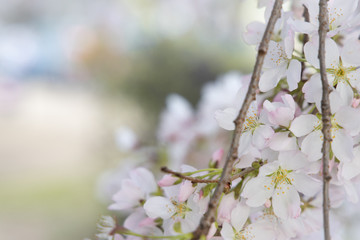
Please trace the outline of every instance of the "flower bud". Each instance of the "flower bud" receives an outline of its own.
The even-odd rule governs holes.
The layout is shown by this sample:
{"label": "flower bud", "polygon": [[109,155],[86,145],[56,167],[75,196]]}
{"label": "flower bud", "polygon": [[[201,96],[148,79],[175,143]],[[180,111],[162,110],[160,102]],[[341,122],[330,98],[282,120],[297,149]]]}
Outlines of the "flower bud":
{"label": "flower bud", "polygon": [[216,162],[217,164],[221,162],[222,159],[224,154],[224,149],[222,148],[220,148],[214,152],[212,156],[212,161]]}
{"label": "flower bud", "polygon": [[259,169],[260,167],[260,163],[258,161],[254,161],[252,164],[252,167],[255,169]]}
{"label": "flower bud", "polygon": [[178,178],[174,177],[170,174],[165,174],[167,175],[164,175],[162,179],[159,182],[158,180],[158,184],[160,187],[164,187],[171,186],[176,182]]}

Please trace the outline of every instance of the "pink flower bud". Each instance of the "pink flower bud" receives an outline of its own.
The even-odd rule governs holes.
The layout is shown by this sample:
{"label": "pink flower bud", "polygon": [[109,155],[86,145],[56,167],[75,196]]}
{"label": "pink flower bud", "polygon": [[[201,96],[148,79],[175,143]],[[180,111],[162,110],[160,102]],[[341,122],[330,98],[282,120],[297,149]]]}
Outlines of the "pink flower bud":
{"label": "pink flower bud", "polygon": [[187,180],[183,182],[182,183],[179,191],[178,200],[181,202],[185,202],[194,191],[196,189],[193,186],[192,182]]}
{"label": "pink flower bud", "polygon": [[222,159],[224,154],[224,150],[221,148],[217,150],[213,153],[212,158],[213,161],[218,163],[221,162]]}
{"label": "pink flower bud", "polygon": [[158,184],[160,187],[164,187],[171,186],[176,182],[177,178],[172,176],[171,174],[167,174],[165,175],[164,175],[162,179],[159,182],[158,180]]}
{"label": "pink flower bud", "polygon": [[282,95],[283,96],[287,93],[284,91],[279,91],[275,97],[273,98],[273,102],[282,102],[283,103]]}

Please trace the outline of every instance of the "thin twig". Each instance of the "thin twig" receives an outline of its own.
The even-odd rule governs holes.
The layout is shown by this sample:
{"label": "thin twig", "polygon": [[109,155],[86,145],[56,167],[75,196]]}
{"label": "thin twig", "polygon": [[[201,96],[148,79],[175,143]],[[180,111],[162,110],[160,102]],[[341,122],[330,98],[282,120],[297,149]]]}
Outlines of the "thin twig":
{"label": "thin twig", "polygon": [[[242,171],[236,174],[231,177],[231,181],[235,181],[234,180],[242,177],[251,172],[255,170],[255,168],[251,167],[249,167],[242,170]],[[262,165],[261,163],[260,167]]]}
{"label": "thin twig", "polygon": [[331,135],[331,119],[330,102],[329,98],[330,90],[329,84],[327,78],[325,60],[325,46],[326,36],[329,29],[329,24],[327,6],[327,0],[320,0],[319,5],[319,53],[318,57],[320,62],[320,70],[322,85],[322,99],[321,103],[322,115],[322,120],[323,128],[322,126],[323,140],[322,152],[323,170],[323,214],[324,236],[324,240],[330,240],[329,211],[330,207],[329,194],[329,185],[331,178],[329,171],[329,160],[330,144],[332,140]]}
{"label": "thin twig", "polygon": [[182,174],[183,173],[176,172],[167,168],[168,167],[161,167],[161,171],[167,173],[171,174],[179,178],[191,181],[193,183],[216,183],[220,180],[216,179],[201,179],[194,177],[187,176]]}
{"label": "thin twig", "polygon": [[[187,176],[180,173],[167,168],[168,167],[161,167],[161,171],[171,174],[179,178],[191,181],[193,183],[218,183],[219,181],[219,179],[202,179],[194,177]],[[242,170],[242,171],[232,176],[231,177],[231,181],[233,181],[244,176],[249,173],[255,170],[255,168],[251,167],[249,167]]]}
{"label": "thin twig", "polygon": [[283,0],[275,0],[271,15],[266,28],[261,42],[259,46],[258,53],[251,80],[246,96],[245,100],[239,113],[234,122],[235,124],[235,128],[230,148],[226,158],[226,160],[224,168],[218,184],[209,202],[207,211],[202,218],[198,227],[193,233],[193,237],[192,240],[197,240],[201,238],[201,236],[206,236],[212,223],[216,220],[216,210],[225,187],[228,186],[231,179],[232,168],[238,156],[238,152],[239,140],[247,112],[252,101],[255,100],[258,89],[259,81],[264,59],[268,50],[269,42],[273,33],[274,27],[276,22],[281,15],[281,12]]}

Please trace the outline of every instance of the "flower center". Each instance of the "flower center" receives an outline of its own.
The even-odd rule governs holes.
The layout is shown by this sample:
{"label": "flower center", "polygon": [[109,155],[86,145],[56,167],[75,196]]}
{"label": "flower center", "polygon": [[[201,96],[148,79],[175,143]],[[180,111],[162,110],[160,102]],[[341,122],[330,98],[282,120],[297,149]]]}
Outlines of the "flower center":
{"label": "flower center", "polygon": [[291,179],[287,176],[291,171],[284,169],[283,170],[280,166],[277,171],[270,175],[272,179],[271,184],[276,186],[274,187],[276,188],[280,187],[281,190],[281,185],[285,184],[289,184],[291,185],[293,180],[295,179]]}
{"label": "flower center", "polygon": [[175,211],[171,218],[174,219],[178,217],[180,218],[184,218],[187,212],[191,211],[191,210],[185,203],[181,203],[174,200],[171,200],[172,203],[175,207]]}
{"label": "flower center", "polygon": [[238,232],[236,232],[235,228],[234,231],[235,235],[233,239],[234,240],[250,240],[254,239],[254,235],[251,231],[252,229],[251,225],[247,227],[243,230]]}
{"label": "flower center", "polygon": [[284,61],[288,62],[288,59],[285,51],[283,47],[278,43],[276,43],[277,47],[269,51],[270,60],[278,66],[280,66]]}
{"label": "flower center", "polygon": [[[333,114],[331,117],[331,136],[334,140],[335,136],[334,132],[335,133],[338,130],[342,128],[337,122],[335,117]],[[319,118],[318,122],[317,120],[317,125],[314,126],[314,131],[321,131],[322,129],[322,123]],[[323,136],[321,134],[320,139],[323,140]]]}
{"label": "flower center", "polygon": [[244,132],[251,131],[253,133],[257,127],[261,125],[260,121],[259,123],[259,118],[255,112],[254,111],[252,115],[247,117],[244,124],[243,131]]}
{"label": "flower center", "polygon": [[338,77],[341,77],[342,78],[343,76],[344,78],[346,73],[344,68],[340,67],[336,70],[336,74],[334,74]]}
{"label": "flower center", "polygon": [[329,12],[329,29],[332,30],[336,28],[338,26],[334,26],[333,24],[339,17],[343,16],[342,10],[343,11],[341,8],[337,9],[338,8],[334,8],[332,12],[330,8],[328,8]]}
{"label": "flower center", "polygon": [[336,67],[337,66],[333,66],[333,68],[326,69],[328,70],[326,71],[334,76],[333,86],[335,86],[340,82],[344,83],[348,83],[350,86],[349,79],[348,74],[349,74],[357,68],[353,67],[344,67],[340,60],[340,64]]}
{"label": "flower center", "polygon": [[336,120],[335,116],[331,116],[331,128],[338,129],[342,128],[338,125],[338,124]]}

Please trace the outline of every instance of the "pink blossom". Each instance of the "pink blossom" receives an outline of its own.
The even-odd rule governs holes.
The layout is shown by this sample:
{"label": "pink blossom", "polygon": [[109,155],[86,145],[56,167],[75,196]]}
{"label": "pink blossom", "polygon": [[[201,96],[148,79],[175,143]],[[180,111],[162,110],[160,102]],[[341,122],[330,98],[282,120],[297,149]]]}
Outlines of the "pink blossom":
{"label": "pink blossom", "polygon": [[212,158],[213,161],[218,163],[221,162],[222,159],[224,154],[224,150],[225,149],[221,148],[217,150],[213,153]]}
{"label": "pink blossom", "polygon": [[170,174],[165,174],[161,180],[157,182],[160,187],[165,187],[173,185],[178,179],[179,178],[174,177]]}

